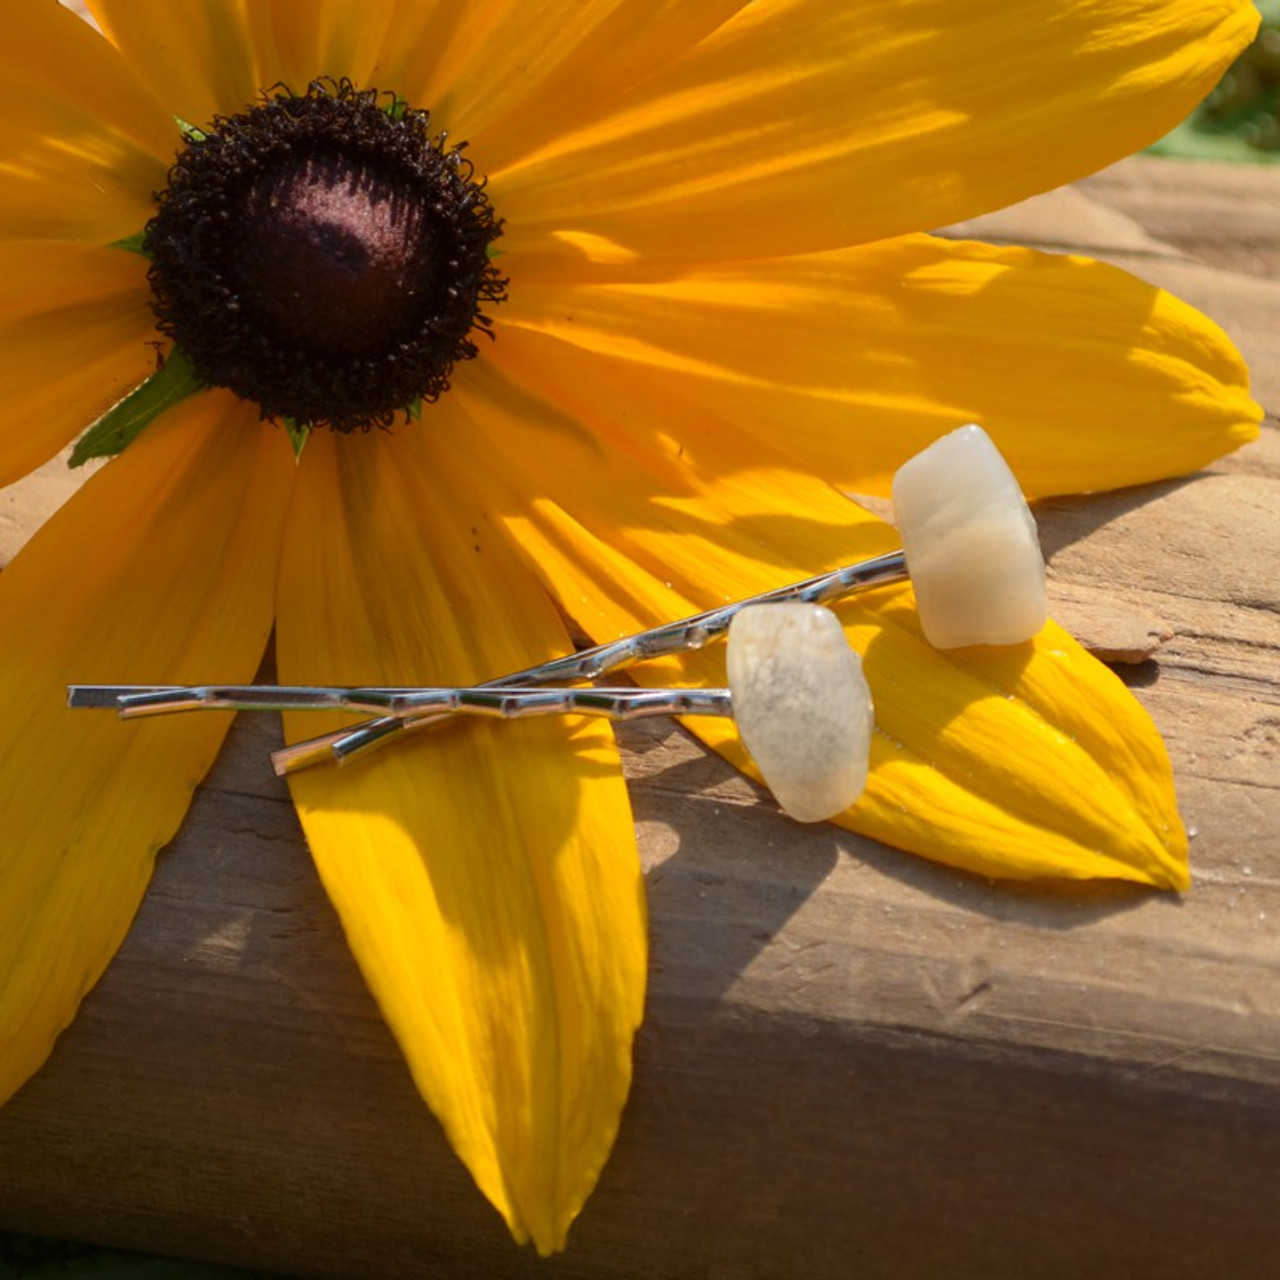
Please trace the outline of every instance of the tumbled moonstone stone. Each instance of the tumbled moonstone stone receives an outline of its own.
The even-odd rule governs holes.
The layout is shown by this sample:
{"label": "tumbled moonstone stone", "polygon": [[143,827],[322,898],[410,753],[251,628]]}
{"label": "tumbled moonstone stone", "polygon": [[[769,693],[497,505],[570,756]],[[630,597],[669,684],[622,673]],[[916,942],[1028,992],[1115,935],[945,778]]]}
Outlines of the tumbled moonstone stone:
{"label": "tumbled moonstone stone", "polygon": [[849,648],[836,615],[823,606],[800,603],[777,603],[746,606],[732,619],[728,640],[728,673],[735,717],[743,742],[783,810],[800,822],[815,822],[830,818],[851,806],[866,786],[870,740],[874,722],[871,698],[858,655]]}
{"label": "tumbled moonstone stone", "polygon": [[951,432],[905,463],[896,474],[892,490],[894,518],[900,532],[925,636],[936,648],[947,649],[979,644],[1006,645],[1029,640],[1045,624],[1047,613],[1044,566],[1035,523],[1014,476],[986,432],[972,424]]}

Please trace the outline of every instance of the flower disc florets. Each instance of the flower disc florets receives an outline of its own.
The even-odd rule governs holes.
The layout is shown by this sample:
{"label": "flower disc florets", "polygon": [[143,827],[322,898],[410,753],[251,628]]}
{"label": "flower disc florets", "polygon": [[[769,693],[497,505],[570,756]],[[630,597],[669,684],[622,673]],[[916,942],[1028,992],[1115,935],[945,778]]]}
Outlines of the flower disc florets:
{"label": "flower disc florets", "polygon": [[347,430],[390,425],[396,414],[445,391],[454,362],[476,356],[473,331],[490,329],[481,305],[503,299],[505,284],[490,262],[489,247],[502,228],[461,149],[429,133],[429,115],[372,90],[358,90],[345,81],[314,81],[303,96],[277,91],[243,114],[216,119],[208,132],[194,135],[176,161],[143,239],[158,326],[188,356],[200,381],[258,403],[264,417]]}

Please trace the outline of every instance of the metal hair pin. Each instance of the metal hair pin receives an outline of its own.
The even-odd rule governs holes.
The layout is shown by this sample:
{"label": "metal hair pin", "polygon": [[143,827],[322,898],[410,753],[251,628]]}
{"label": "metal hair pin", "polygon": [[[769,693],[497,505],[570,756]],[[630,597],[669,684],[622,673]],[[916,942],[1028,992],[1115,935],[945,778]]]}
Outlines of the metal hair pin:
{"label": "metal hair pin", "polygon": [[[905,548],[507,675],[471,688],[386,688],[326,689],[287,687],[70,686],[70,707],[114,708],[129,717],[203,708],[263,710],[340,709],[370,712],[372,720],[285,747],[272,755],[275,770],[282,775],[319,762],[342,761],[458,714],[517,716],[570,712],[626,719],[650,715],[732,714],[743,726],[742,690],[545,689],[540,686],[593,679],[647,659],[699,649],[728,630],[735,619],[754,606],[818,605],[911,576],[925,636],[938,648],[1017,643],[1035,634],[1046,618],[1044,568],[1033,519],[1011,472],[984,431],[972,425],[949,434],[906,463],[895,476],[892,501]],[[795,658],[822,669],[806,644],[801,644]],[[754,681],[749,662],[739,679]],[[748,749],[757,754],[744,727]],[[757,755],[763,773],[771,772]]]}
{"label": "metal hair pin", "polygon": [[661,715],[708,715],[734,718],[746,746],[784,810],[801,821],[820,821],[850,807],[865,786],[874,712],[858,656],[849,649],[836,616],[822,606],[791,602],[737,610],[729,636],[729,689],[647,690],[632,688],[556,688],[504,685],[391,689],[288,686],[210,686],[163,688],[72,686],[70,701],[72,707],[114,707],[124,719],[193,710],[332,710],[379,711],[393,718],[470,715],[516,719],[549,714],[579,714],[623,721]]}

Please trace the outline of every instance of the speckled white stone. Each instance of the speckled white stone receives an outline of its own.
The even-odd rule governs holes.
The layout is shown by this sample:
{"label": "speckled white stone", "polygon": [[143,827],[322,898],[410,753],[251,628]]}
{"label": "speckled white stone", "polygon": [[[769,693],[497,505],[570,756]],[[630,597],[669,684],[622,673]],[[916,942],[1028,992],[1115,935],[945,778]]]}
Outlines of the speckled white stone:
{"label": "speckled white stone", "polygon": [[901,535],[925,636],[936,648],[947,649],[971,645],[1010,645],[1028,640],[1040,630],[1047,618],[1044,564],[1034,519],[1012,473],[986,432],[971,424],[944,436],[901,467],[893,482],[893,515]]}
{"label": "speckled white stone", "polygon": [[828,819],[850,807],[865,789],[874,719],[871,697],[858,655],[850,649],[836,615],[823,606],[799,603],[776,603],[746,606],[733,618],[728,637],[728,672],[735,718],[743,741],[782,809],[801,823]]}

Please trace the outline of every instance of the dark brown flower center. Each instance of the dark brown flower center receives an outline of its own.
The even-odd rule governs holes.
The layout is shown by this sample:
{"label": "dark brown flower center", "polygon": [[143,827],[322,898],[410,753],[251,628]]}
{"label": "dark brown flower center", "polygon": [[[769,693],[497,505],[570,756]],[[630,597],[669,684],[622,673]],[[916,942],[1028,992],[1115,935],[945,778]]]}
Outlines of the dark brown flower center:
{"label": "dark brown flower center", "polygon": [[340,156],[326,159],[304,158],[252,185],[244,198],[239,227],[246,251],[234,266],[240,293],[254,297],[259,318],[285,345],[339,357],[382,349],[414,321],[415,300],[432,289],[435,238],[425,201]]}
{"label": "dark brown flower center", "polygon": [[491,264],[489,250],[501,227],[458,147],[448,149],[428,132],[428,115],[345,83],[316,82],[303,97],[280,93],[242,115],[219,120],[181,152],[144,237],[158,326],[188,355],[202,383],[227,388],[259,405],[264,417],[345,430],[390,424],[396,414],[445,391],[454,362],[475,357],[474,330],[490,326],[480,307],[503,298],[505,284]]}

